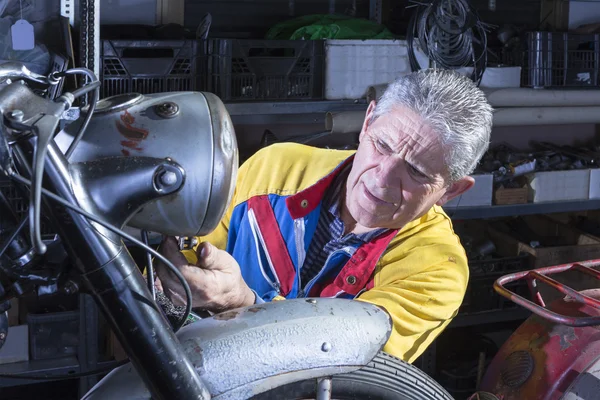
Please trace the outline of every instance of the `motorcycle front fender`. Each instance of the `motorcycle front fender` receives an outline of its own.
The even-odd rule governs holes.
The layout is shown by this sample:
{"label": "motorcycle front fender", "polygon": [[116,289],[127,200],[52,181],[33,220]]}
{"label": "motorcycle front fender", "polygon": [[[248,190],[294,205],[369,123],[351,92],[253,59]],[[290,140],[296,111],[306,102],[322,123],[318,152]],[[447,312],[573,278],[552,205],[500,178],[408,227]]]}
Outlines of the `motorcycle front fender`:
{"label": "motorcycle front fender", "polygon": [[[246,399],[279,386],[302,380],[350,372],[366,366],[384,346],[391,334],[392,324],[390,317],[382,308],[366,302],[331,298],[299,299],[271,302],[225,312],[189,325],[179,331],[178,337],[188,357],[207,386],[213,399]],[[152,398],[132,365],[128,364],[112,371],[84,396],[84,400],[112,400],[116,398],[130,400],[146,400]]]}

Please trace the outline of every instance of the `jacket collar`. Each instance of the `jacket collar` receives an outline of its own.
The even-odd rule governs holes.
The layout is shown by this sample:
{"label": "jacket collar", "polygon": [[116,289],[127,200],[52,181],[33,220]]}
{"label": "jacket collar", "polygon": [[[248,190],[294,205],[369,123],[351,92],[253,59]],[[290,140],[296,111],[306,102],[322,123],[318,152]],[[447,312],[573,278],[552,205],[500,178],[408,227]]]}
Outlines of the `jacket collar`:
{"label": "jacket collar", "polygon": [[352,155],[339,164],[334,170],[311,186],[293,195],[286,198],[286,204],[292,218],[294,219],[303,218],[315,209],[320,204],[327,189],[344,168],[352,162],[354,158],[354,155]]}

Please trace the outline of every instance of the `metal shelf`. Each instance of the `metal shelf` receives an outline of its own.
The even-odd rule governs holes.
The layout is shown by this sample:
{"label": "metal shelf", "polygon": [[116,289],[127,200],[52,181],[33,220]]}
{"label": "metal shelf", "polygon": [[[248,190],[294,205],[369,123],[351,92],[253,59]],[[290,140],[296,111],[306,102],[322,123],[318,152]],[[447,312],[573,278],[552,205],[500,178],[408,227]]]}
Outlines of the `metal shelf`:
{"label": "metal shelf", "polygon": [[225,104],[230,116],[257,115],[290,114],[311,114],[331,112],[352,111],[361,111],[366,110],[367,106],[366,100],[362,100],[302,101],[266,102],[234,102]]}
{"label": "metal shelf", "polygon": [[[47,375],[50,377],[59,376],[76,373],[80,370],[78,359],[75,357],[68,357],[59,359],[35,360],[4,364],[0,365],[0,374],[23,375],[29,374],[34,375]],[[0,378],[0,387],[18,386],[23,385],[42,382],[41,380],[31,380],[8,378]]]}
{"label": "metal shelf", "polygon": [[329,101],[305,101],[283,102],[238,102],[225,104],[234,124],[247,125],[268,125],[291,124],[303,125],[308,124],[317,124],[324,125],[326,113],[331,112],[359,111],[366,112],[367,108],[367,104],[365,100],[351,100]]}
{"label": "metal shelf", "polygon": [[[34,360],[4,364],[0,364],[0,374],[21,375],[48,376],[49,380],[58,377],[82,372],[80,364],[77,357],[66,357],[66,358],[39,360]],[[30,380],[19,378],[0,377],[0,387],[19,386],[43,382],[47,382],[45,380],[35,379]],[[97,363],[94,369],[102,369],[106,367],[117,366],[118,362],[114,361],[105,361]],[[73,378],[77,380],[83,378]],[[90,388],[86,388],[86,392]],[[107,369],[106,373],[110,372]]]}
{"label": "metal shelf", "polygon": [[596,209],[600,209],[600,199],[584,200],[558,202],[538,203],[507,205],[471,207],[449,207],[444,210],[452,219],[482,219],[522,215],[543,214],[582,211]]}

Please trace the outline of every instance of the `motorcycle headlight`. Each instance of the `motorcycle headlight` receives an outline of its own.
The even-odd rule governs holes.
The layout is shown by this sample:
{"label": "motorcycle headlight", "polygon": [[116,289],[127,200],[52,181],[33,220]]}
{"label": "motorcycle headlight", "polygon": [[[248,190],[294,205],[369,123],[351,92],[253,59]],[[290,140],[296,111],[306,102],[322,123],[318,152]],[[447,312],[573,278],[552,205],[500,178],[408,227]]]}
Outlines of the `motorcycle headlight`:
{"label": "motorcycle headlight", "polygon": [[[231,200],[236,180],[239,160],[237,143],[232,121],[222,101],[214,94],[202,92],[174,92],[146,95],[134,94],[118,95],[99,101],[93,117],[82,139],[70,158],[71,162],[89,161],[104,157],[125,156],[141,156],[159,158],[170,158],[185,169],[186,178],[183,188],[178,192],[147,204],[127,222],[129,226],[170,235],[190,236],[205,235],[214,230],[223,216]],[[82,122],[82,117],[56,136],[56,143],[65,152]]]}

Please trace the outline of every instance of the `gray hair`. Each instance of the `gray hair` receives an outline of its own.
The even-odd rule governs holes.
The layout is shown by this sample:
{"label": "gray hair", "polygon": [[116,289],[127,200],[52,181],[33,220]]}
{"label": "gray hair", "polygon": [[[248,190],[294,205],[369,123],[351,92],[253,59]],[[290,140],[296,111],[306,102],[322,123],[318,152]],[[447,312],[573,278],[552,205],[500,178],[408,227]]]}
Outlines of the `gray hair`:
{"label": "gray hair", "polygon": [[405,106],[421,116],[435,130],[440,134],[445,154],[445,161],[448,168],[448,180],[454,182],[472,173],[489,146],[492,124],[492,108],[484,94],[473,81],[453,70],[438,70],[428,69],[403,76],[389,85],[375,107],[373,118],[381,116],[400,106]]}

